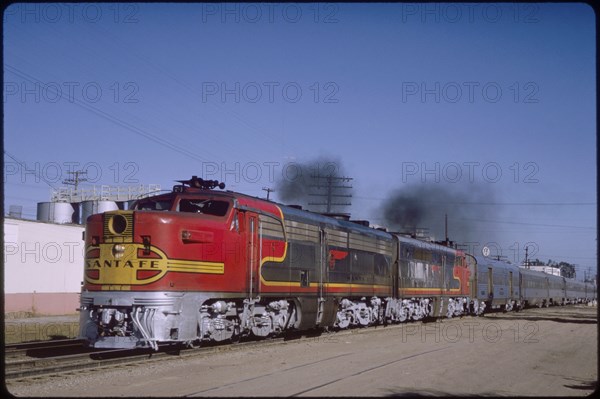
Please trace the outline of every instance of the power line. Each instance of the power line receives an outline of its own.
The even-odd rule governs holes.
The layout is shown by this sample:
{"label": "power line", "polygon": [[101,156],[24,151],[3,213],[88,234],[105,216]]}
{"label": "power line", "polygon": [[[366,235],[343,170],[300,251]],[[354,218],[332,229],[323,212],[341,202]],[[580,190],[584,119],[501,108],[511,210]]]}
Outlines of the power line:
{"label": "power line", "polygon": [[[15,157],[9,153],[5,150],[4,149],[4,154],[11,158],[12,159],[20,165],[24,170],[28,170],[26,168],[26,164]],[[56,190],[56,188],[47,180],[41,175],[43,174],[38,174],[35,170],[31,171],[39,178],[49,186],[53,189]]]}
{"label": "power line", "polygon": [[[505,206],[503,205],[512,206],[581,206],[588,206],[597,205],[597,202],[555,202],[551,203],[531,202],[482,202],[442,201],[444,202],[436,201],[430,201],[424,200],[419,202],[428,204],[437,205],[473,205],[496,206]],[[367,200],[380,201],[388,199],[383,197],[373,197],[355,196],[355,198]]]}
{"label": "power line", "polygon": [[[71,98],[69,101],[93,113],[102,118],[112,122],[134,133],[172,150],[198,161],[207,161],[193,152],[172,143],[169,140],[145,131],[131,124],[101,110],[91,105],[76,98]],[[4,64],[4,68],[10,72],[32,83],[37,84],[56,95],[57,97],[64,98],[63,95],[50,85],[46,85],[42,81],[7,64]]]}
{"label": "power line", "polygon": [[597,228],[590,226],[578,226],[562,225],[546,224],[536,223],[514,222],[508,221],[490,220],[471,218],[462,218],[460,219],[453,219],[455,220],[459,220],[474,221],[488,223],[500,223],[507,224],[524,225],[535,226],[550,227],[573,228],[587,229],[591,229],[595,230]]}
{"label": "power line", "polygon": [[69,185],[73,185],[74,187],[74,191],[77,192],[79,183],[81,182],[88,181],[88,179],[86,178],[81,178],[78,176],[87,174],[87,171],[70,171],[67,173],[74,175],[74,177],[63,180],[63,184]]}
{"label": "power line", "polygon": [[[118,45],[129,56],[134,57],[151,67],[153,69],[166,76],[187,91],[198,98],[202,98],[202,92],[194,88],[196,85],[184,81],[178,76],[174,76],[167,68],[160,66],[133,50],[124,47],[119,43],[120,39],[112,35],[110,31],[105,29],[96,24],[91,26],[92,30],[98,30],[101,37],[109,40],[111,46]],[[234,111],[221,106],[216,103],[210,98],[206,98],[205,102],[209,104],[222,114],[224,114],[231,120],[233,118],[243,125],[266,139],[264,143],[273,143],[274,137],[266,132],[263,132],[264,128],[255,126],[246,120],[242,118],[239,114]],[[218,138],[234,145],[234,141],[229,140],[228,135],[223,135]]]}

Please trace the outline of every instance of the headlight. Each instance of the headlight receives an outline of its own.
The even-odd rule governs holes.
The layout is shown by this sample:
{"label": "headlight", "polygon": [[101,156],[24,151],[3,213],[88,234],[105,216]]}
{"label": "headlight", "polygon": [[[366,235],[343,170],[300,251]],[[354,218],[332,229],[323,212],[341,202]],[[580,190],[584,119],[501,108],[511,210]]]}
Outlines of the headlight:
{"label": "headlight", "polygon": [[122,258],[124,254],[125,249],[125,245],[121,244],[115,244],[113,247],[112,251],[113,255],[116,259]]}

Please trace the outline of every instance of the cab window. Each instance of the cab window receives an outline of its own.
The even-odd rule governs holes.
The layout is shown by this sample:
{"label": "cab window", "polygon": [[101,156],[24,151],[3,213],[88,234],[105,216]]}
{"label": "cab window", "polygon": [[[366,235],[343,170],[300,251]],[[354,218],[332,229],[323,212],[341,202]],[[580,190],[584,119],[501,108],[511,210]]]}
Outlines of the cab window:
{"label": "cab window", "polygon": [[146,199],[140,200],[135,204],[134,210],[154,210],[163,211],[170,210],[172,205],[172,199],[165,200]]}
{"label": "cab window", "polygon": [[178,204],[177,211],[182,212],[203,214],[217,216],[224,216],[226,215],[230,205],[228,201],[208,199],[182,198]]}

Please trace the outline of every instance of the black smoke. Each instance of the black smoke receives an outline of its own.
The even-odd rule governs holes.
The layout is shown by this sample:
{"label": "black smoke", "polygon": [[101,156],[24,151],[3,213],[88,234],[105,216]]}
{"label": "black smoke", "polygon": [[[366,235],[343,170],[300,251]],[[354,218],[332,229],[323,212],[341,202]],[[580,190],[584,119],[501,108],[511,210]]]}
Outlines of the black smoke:
{"label": "black smoke", "polygon": [[329,203],[329,212],[340,213],[348,212],[350,208],[352,189],[352,181],[345,172],[339,160],[325,157],[320,157],[306,162],[286,164],[282,178],[276,182],[275,191],[279,200],[290,205],[299,205],[306,209],[316,212],[327,212]]}
{"label": "black smoke", "polygon": [[[389,197],[383,201],[380,211],[385,225],[390,230],[402,232],[413,233],[420,231],[437,240],[443,240],[447,238],[457,243],[478,242],[495,239],[498,234],[487,226],[486,220],[494,219],[497,213],[496,199],[492,185],[474,184],[441,184],[418,184],[408,185],[393,191]],[[448,219],[448,238],[445,234],[445,215]]]}

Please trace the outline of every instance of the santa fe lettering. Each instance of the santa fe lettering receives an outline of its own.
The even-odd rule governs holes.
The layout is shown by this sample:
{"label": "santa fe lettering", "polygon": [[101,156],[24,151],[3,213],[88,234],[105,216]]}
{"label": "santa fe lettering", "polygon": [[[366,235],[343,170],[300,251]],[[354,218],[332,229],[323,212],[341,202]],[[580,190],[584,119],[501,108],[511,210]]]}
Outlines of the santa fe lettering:
{"label": "santa fe lettering", "polygon": [[93,262],[87,261],[87,269],[91,269],[98,268],[96,269],[107,268],[127,268],[150,269],[159,269],[159,260],[154,260],[150,261],[144,260],[131,261],[129,260],[122,262],[119,260],[106,260],[102,263],[98,260],[94,260]]}

